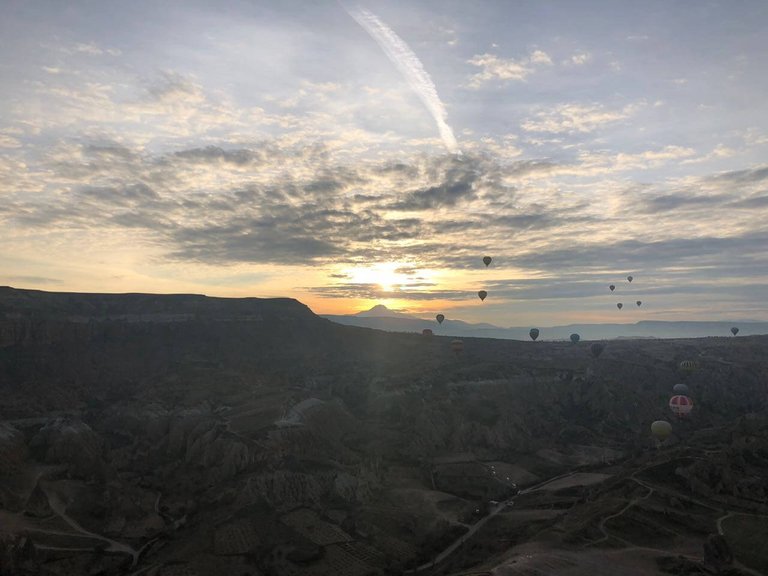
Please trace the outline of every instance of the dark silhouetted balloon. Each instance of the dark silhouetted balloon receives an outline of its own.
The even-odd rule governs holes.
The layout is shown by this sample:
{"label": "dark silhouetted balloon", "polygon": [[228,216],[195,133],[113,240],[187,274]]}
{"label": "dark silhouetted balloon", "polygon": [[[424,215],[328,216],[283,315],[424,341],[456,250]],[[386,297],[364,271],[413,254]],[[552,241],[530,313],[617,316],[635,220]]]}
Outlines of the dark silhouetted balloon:
{"label": "dark silhouetted balloon", "polygon": [[615,285],[610,285],[609,288],[612,292],[615,290]]}
{"label": "dark silhouetted balloon", "polygon": [[689,389],[687,385],[683,383],[678,383],[673,386],[673,391],[675,395],[685,395],[687,396],[689,392]]}
{"label": "dark silhouetted balloon", "polygon": [[451,343],[451,348],[453,352],[457,355],[458,355],[463,352],[464,348],[464,344],[462,340],[453,340]]}
{"label": "dark silhouetted balloon", "polygon": [[487,296],[488,293],[484,290],[480,290],[479,292],[478,290],[478,297],[482,300],[480,301],[484,301]]}
{"label": "dark silhouetted balloon", "polygon": [[632,277],[631,275],[627,277],[628,282],[630,282],[630,284],[633,280],[633,275]]}
{"label": "dark silhouetted balloon", "polygon": [[739,330],[739,328],[737,327],[732,327],[730,330],[733,335],[735,336],[738,334]]}
{"label": "dark silhouetted balloon", "polygon": [[660,440],[663,440],[670,436],[672,432],[672,425],[668,422],[663,420],[654,421],[651,425],[651,431],[654,436]]}
{"label": "dark silhouetted balloon", "polygon": [[437,314],[436,317],[437,322],[441,325],[445,318],[445,317],[443,314]]}
{"label": "dark silhouetted balloon", "polygon": [[488,267],[492,261],[492,259],[490,256],[486,256],[482,259],[487,268]]}
{"label": "dark silhouetted balloon", "polygon": [[639,308],[642,304],[642,301],[638,301],[640,300],[636,301],[636,304]]}
{"label": "dark silhouetted balloon", "polygon": [[529,331],[529,335],[531,339],[535,341],[538,338],[539,334],[539,329],[535,328],[533,328]]}
{"label": "dark silhouetted balloon", "polygon": [[423,329],[422,331],[422,335],[425,336],[433,336],[433,331],[430,329]]}
{"label": "dark silhouetted balloon", "polygon": [[693,403],[692,399],[685,395],[674,395],[669,402],[669,406],[672,412],[679,418],[684,418],[693,410]]}
{"label": "dark silhouetted balloon", "polygon": [[623,308],[623,304],[621,303],[617,303],[617,307],[618,309],[622,309]]}
{"label": "dark silhouetted balloon", "polygon": [[570,335],[570,338],[571,342],[575,344],[575,343],[579,342],[580,339],[580,335],[576,333],[574,333]]}
{"label": "dark silhouetted balloon", "polygon": [[595,358],[598,358],[602,353],[605,347],[603,343],[596,342],[591,345],[590,349],[592,354]]}

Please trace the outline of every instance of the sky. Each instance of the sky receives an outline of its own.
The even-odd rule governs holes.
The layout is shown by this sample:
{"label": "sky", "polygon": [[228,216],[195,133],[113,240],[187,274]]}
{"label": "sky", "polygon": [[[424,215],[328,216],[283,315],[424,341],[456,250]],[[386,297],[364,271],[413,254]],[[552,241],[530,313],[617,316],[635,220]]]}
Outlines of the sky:
{"label": "sky", "polygon": [[768,4],[764,1],[417,1],[155,2],[0,0],[0,284],[53,291],[195,293],[217,296],[293,297],[320,313],[354,313],[379,303],[426,318],[442,311],[449,318],[511,326],[651,320],[768,320]]}

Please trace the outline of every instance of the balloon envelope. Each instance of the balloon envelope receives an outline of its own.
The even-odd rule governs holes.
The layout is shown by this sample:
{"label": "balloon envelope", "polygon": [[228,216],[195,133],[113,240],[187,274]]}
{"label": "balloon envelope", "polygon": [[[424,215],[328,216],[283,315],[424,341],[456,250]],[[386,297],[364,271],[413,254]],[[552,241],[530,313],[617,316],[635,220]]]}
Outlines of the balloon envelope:
{"label": "balloon envelope", "polygon": [[484,301],[487,296],[487,292],[484,290],[480,290],[478,293],[478,295],[482,302],[483,301]]}
{"label": "balloon envelope", "polygon": [[675,395],[685,395],[687,396],[689,392],[689,389],[687,385],[683,383],[678,383],[673,386],[673,391]]}
{"label": "balloon envelope", "polygon": [[677,416],[681,418],[686,416],[693,410],[693,403],[692,399],[685,395],[674,395],[669,402],[669,406],[672,412]]}
{"label": "balloon envelope", "polygon": [[590,349],[592,354],[596,359],[600,356],[604,349],[604,344],[597,342],[596,342],[591,345]]}
{"label": "balloon envelope", "polygon": [[445,316],[442,314],[437,314],[436,317],[436,321],[437,319],[438,323],[442,324],[443,320],[444,322]]}
{"label": "balloon envelope", "polygon": [[660,439],[664,439],[670,436],[672,432],[672,427],[670,423],[663,420],[659,420],[655,421],[651,424],[651,431],[654,436]]}
{"label": "balloon envelope", "polygon": [[680,371],[685,372],[694,372],[697,367],[697,362],[690,360],[683,360],[679,366]]}
{"label": "balloon envelope", "polygon": [[576,333],[570,335],[570,339],[573,343],[577,343],[580,339],[580,335]]}
{"label": "balloon envelope", "polygon": [[617,307],[618,309],[622,309],[623,308],[623,304],[621,303],[617,303]]}
{"label": "balloon envelope", "polygon": [[487,268],[493,259],[489,256],[486,256],[482,259]]}
{"label": "balloon envelope", "polygon": [[451,348],[453,352],[457,355],[461,353],[462,352],[464,348],[464,344],[462,340],[453,340],[451,343]]}
{"label": "balloon envelope", "polygon": [[422,331],[422,335],[425,336],[431,336],[433,335],[433,331],[430,329],[423,329]]}
{"label": "balloon envelope", "polygon": [[734,336],[738,334],[739,330],[739,328],[737,327],[732,327],[730,330],[731,332]]}
{"label": "balloon envelope", "polygon": [[531,339],[535,341],[538,338],[539,334],[539,329],[535,328],[533,328],[529,331],[529,335]]}
{"label": "balloon envelope", "polygon": [[639,307],[641,306],[642,302],[643,301],[638,301],[640,300],[636,301],[636,305]]}
{"label": "balloon envelope", "polygon": [[615,285],[610,285],[609,288],[612,291],[616,290],[615,289]]}
{"label": "balloon envelope", "polygon": [[633,279],[633,275],[632,277],[631,275],[627,277],[628,282],[630,282],[631,283]]}

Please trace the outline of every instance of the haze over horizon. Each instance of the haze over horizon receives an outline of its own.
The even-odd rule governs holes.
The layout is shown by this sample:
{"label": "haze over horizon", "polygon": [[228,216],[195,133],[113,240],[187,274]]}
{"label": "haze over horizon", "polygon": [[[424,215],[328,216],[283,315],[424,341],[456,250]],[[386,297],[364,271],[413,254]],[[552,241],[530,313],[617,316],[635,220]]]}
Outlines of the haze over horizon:
{"label": "haze over horizon", "polygon": [[[441,2],[381,2],[350,5],[371,28],[359,24],[340,4],[225,2],[212,9],[201,2],[123,3],[76,1],[63,8],[50,2],[6,2],[0,24],[4,60],[0,69],[0,284],[53,291],[194,293],[218,296],[294,297],[319,314],[350,314],[380,304],[427,318],[440,311],[452,319],[508,326],[651,320],[768,320],[765,298],[768,285],[768,163],[768,76],[768,6],[763,2],[662,3],[547,2],[524,4]],[[475,295],[482,288],[490,294],[483,303]]]}

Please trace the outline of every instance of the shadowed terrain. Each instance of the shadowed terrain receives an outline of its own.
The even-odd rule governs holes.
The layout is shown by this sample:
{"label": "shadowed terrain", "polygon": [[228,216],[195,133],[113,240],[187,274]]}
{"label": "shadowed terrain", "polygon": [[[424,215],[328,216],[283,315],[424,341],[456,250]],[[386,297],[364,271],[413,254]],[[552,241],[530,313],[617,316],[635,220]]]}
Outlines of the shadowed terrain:
{"label": "shadowed terrain", "polygon": [[[334,324],[292,299],[221,299],[192,295],[62,294],[0,288],[0,571],[3,575],[144,574],[151,576],[233,574],[238,575],[499,574],[765,574],[768,570],[766,551],[768,452],[768,337],[608,341],[599,359],[590,355],[590,343],[534,342],[465,338],[463,353],[452,353],[451,338],[391,333]],[[674,434],[660,445],[648,433],[651,421],[672,418],[667,406],[673,385],[683,378],[676,368],[685,359],[696,360],[699,369],[684,377],[696,407],[689,419],[673,422]]]}

